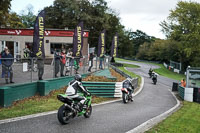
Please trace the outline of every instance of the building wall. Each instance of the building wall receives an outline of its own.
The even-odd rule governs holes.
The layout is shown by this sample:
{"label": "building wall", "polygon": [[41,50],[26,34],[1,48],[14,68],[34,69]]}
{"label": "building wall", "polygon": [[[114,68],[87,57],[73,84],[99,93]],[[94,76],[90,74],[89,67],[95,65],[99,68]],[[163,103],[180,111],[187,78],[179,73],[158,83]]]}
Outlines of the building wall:
{"label": "building wall", "polygon": [[[25,47],[25,43],[28,42],[33,42],[33,36],[20,36],[4,35],[0,35],[0,46],[2,46],[2,41],[9,41],[18,42],[19,48],[19,56],[20,54],[22,58],[23,56],[23,50]],[[73,37],[59,37],[45,36],[44,44],[45,50],[45,54],[47,58],[52,57],[53,57],[53,53],[52,55],[50,49],[50,44],[53,43],[66,43],[74,45],[72,44],[73,42]],[[88,38],[84,38],[83,41],[83,45],[82,54],[85,56],[87,56],[88,50]],[[2,47],[0,47],[0,51],[2,51]],[[45,41],[48,40],[50,41]]]}

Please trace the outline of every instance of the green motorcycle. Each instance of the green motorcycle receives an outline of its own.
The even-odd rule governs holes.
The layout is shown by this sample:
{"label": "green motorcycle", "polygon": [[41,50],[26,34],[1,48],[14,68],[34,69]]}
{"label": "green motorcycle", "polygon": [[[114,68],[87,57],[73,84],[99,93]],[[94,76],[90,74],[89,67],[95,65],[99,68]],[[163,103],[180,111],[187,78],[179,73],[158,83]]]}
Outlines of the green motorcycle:
{"label": "green motorcycle", "polygon": [[[91,104],[92,98],[91,93],[88,93],[91,95],[85,95],[86,99],[82,107],[79,106],[79,101],[82,99],[77,98],[73,98],[73,99],[68,96],[65,94],[61,94],[57,95],[57,99],[64,103],[59,109],[57,115],[57,117],[59,121],[61,124],[65,124],[69,123],[70,119],[71,119],[77,116],[82,116],[83,114],[85,118],[89,118],[90,117],[92,112],[92,108]],[[84,96],[84,94],[82,93],[79,94],[82,96]]]}

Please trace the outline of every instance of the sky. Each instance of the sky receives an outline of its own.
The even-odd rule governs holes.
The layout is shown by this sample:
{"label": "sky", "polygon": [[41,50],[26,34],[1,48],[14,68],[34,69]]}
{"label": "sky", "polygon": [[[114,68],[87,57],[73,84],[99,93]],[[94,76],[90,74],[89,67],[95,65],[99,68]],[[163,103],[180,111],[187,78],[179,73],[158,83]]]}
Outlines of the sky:
{"label": "sky", "polygon": [[[122,25],[124,25],[126,29],[130,29],[133,31],[140,30],[146,33],[147,35],[152,36],[163,39],[165,38],[165,35],[161,32],[161,28],[159,24],[164,20],[166,20],[170,13],[170,10],[175,9],[176,5],[179,0],[105,0],[108,2],[108,6],[113,9],[118,13],[121,20]],[[34,14],[38,14],[38,11],[42,9],[47,6],[49,6],[53,4],[53,0],[12,0],[11,5],[11,10],[16,12],[20,14],[24,10],[29,6],[31,5],[33,6]],[[183,0],[186,1],[192,1],[200,3],[200,0]]]}

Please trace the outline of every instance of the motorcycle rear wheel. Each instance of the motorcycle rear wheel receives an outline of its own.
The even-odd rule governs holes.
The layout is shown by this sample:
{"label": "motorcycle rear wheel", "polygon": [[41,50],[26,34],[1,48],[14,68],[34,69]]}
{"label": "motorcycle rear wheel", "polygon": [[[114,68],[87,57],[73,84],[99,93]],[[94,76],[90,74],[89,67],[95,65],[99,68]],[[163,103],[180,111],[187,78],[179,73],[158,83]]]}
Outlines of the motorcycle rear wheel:
{"label": "motorcycle rear wheel", "polygon": [[125,103],[129,102],[128,101],[128,94],[127,93],[123,93],[122,96],[124,104]]}
{"label": "motorcycle rear wheel", "polygon": [[89,118],[91,116],[92,112],[92,106],[90,105],[87,109],[85,114],[84,115],[85,118]]}
{"label": "motorcycle rear wheel", "polygon": [[58,120],[61,124],[65,125],[63,124],[68,124],[70,119],[70,111],[65,109],[65,107],[63,104],[59,109],[57,115]]}

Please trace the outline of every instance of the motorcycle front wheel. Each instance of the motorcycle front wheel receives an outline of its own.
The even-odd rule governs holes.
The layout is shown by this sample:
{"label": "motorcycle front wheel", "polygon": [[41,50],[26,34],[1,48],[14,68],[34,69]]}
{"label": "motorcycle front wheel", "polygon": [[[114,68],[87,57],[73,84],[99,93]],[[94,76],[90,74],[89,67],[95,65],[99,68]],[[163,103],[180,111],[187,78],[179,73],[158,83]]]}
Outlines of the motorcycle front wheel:
{"label": "motorcycle front wheel", "polygon": [[91,116],[92,110],[92,106],[91,105],[86,109],[86,113],[84,115],[85,118],[89,118]]}
{"label": "motorcycle front wheel", "polygon": [[123,102],[126,103],[128,102],[128,94],[124,92],[123,91],[122,99],[123,97]]}
{"label": "motorcycle front wheel", "polygon": [[66,107],[63,105],[59,108],[57,115],[58,120],[61,124],[65,125],[63,124],[68,124],[70,119],[70,113],[72,113],[68,110],[64,108]]}

